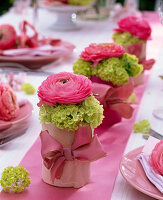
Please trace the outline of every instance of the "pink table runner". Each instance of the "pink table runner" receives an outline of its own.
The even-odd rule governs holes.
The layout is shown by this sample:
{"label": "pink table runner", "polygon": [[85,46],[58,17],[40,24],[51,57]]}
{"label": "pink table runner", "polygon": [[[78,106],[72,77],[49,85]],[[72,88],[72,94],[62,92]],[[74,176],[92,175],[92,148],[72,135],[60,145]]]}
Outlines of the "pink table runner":
{"label": "pink table runner", "polygon": [[[22,193],[18,194],[8,194],[2,191],[0,194],[0,200],[37,200],[53,199],[60,200],[87,200],[85,199],[93,200],[97,200],[101,199],[103,200],[107,200],[111,198],[112,192],[114,185],[115,180],[118,172],[120,160],[122,156],[129,137],[132,131],[132,129],[139,106],[148,78],[146,76],[146,83],[136,88],[135,92],[137,97],[138,102],[135,108],[134,114],[132,118],[128,120],[124,120],[120,123],[116,125],[111,128],[106,127],[102,127],[98,128],[99,138],[105,150],[108,154],[108,156],[102,159],[92,163],[91,169],[91,179],[90,183],[83,187],[79,189],[67,188],[59,188],[48,185],[44,183],[41,179],[41,165],[40,142],[39,137],[32,147],[27,153],[21,162],[20,165],[24,166],[30,173],[31,180],[31,184],[29,188]],[[156,58],[160,49],[160,41],[163,37],[163,31],[160,31],[161,27],[163,29],[158,22],[158,18],[156,14],[150,13],[145,13],[145,17],[151,20],[152,26],[157,27],[158,38],[155,31],[153,35],[154,40],[151,41],[149,45],[151,47],[155,47],[156,44],[158,49],[151,48],[149,49],[152,56],[152,58]],[[159,42],[157,41],[159,38]]]}

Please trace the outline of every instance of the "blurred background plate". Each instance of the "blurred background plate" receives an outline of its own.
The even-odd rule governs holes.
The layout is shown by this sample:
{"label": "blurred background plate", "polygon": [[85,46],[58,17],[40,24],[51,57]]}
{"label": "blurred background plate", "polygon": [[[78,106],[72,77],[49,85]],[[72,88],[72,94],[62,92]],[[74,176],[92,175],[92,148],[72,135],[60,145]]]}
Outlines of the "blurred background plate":
{"label": "blurred background plate", "polygon": [[65,31],[69,31],[81,28],[75,23],[76,19],[76,13],[80,11],[84,11],[88,9],[90,6],[91,5],[85,6],[71,6],[67,5],[65,6],[56,6],[42,5],[42,4],[38,7],[45,9],[55,12],[57,14],[57,18],[55,22],[51,28],[55,30]]}
{"label": "blurred background plate", "polygon": [[6,55],[2,56],[1,54],[0,58],[0,62],[12,63],[16,63],[21,64],[27,67],[28,68],[33,69],[37,69],[41,67],[51,63],[61,58],[68,56],[72,54],[75,47],[74,45],[68,42],[61,41],[63,42],[56,46],[61,48],[57,50],[52,55],[44,56],[32,56],[28,55],[12,56],[8,56]]}

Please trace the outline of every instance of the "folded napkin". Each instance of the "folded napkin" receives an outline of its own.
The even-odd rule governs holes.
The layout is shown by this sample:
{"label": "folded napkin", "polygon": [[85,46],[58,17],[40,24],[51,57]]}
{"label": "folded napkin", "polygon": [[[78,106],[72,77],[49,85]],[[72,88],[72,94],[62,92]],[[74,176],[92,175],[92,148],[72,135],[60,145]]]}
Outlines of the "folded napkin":
{"label": "folded napkin", "polygon": [[74,46],[70,44],[69,47],[66,43],[66,46],[64,43],[59,46],[55,46],[49,45],[49,44],[34,48],[26,48],[12,49],[1,51],[0,54],[4,56],[35,56],[61,56],[67,54],[69,52],[73,51],[74,47]]}
{"label": "folded napkin", "polygon": [[140,162],[142,166],[147,177],[151,182],[152,183],[154,184],[161,193],[163,193],[163,176],[160,175],[155,172],[149,164],[148,161],[149,156],[148,156],[143,153],[141,153],[138,157],[138,159]]}

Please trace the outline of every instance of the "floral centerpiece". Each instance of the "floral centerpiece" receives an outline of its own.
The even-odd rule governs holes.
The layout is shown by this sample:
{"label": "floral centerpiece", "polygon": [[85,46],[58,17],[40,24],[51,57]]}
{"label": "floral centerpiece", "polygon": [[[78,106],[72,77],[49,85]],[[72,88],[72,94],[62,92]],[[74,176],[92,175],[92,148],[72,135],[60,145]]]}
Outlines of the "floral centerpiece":
{"label": "floral centerpiece", "polygon": [[82,75],[76,75],[72,73],[62,72],[57,74],[49,76],[41,85],[38,90],[38,95],[40,100],[39,104],[40,110],[39,116],[42,124],[42,131],[40,135],[42,144],[41,151],[43,160],[42,177],[45,182],[52,185],[62,187],[72,187],[79,188],[89,182],[90,168],[90,162],[106,156],[96,135],[92,136],[92,130],[102,123],[103,117],[103,108],[92,94],[92,89],[93,89],[91,81],[86,77]]}
{"label": "floral centerpiece", "polygon": [[93,92],[95,94],[99,94],[95,97],[104,105],[104,115],[105,117],[102,123],[106,123],[108,125],[112,125],[120,121],[121,121],[121,117],[130,118],[132,115],[133,110],[129,103],[125,102],[131,94],[133,90],[132,78],[138,75],[142,72],[143,68],[142,64],[138,64],[138,59],[135,55],[131,55],[127,53],[125,53],[125,49],[120,45],[113,43],[104,43],[100,44],[91,44],[87,47],[85,49],[81,54],[79,59],[74,63],[73,69],[74,73],[78,74],[82,74],[86,76],[92,80],[94,85]]}
{"label": "floral centerpiece", "polygon": [[[151,38],[151,34],[152,30],[149,24],[145,19],[133,16],[129,16],[121,19],[118,22],[118,28],[114,29],[115,32],[112,37],[115,43],[122,45],[125,49],[125,51],[131,54],[136,55],[139,60],[139,63],[143,64],[144,70],[148,70],[151,69],[151,68],[155,62],[155,60],[153,59],[146,60],[146,49],[147,41]],[[140,84],[144,81],[143,78],[143,74],[140,75],[138,81],[137,79],[135,80],[139,82],[134,83],[137,85]]]}

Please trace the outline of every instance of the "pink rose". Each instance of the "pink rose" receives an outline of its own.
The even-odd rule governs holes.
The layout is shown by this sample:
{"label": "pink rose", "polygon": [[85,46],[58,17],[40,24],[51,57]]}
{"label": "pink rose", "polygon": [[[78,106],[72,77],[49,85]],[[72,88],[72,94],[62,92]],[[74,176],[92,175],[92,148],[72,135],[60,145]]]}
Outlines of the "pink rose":
{"label": "pink rose", "polygon": [[158,143],[157,143],[151,154],[149,158],[149,163],[154,170],[158,173],[163,176],[163,140],[162,140]]}
{"label": "pink rose", "polygon": [[86,98],[91,95],[92,91],[92,84],[90,80],[86,77],[82,75],[78,75],[68,72],[60,72],[62,73],[55,74],[48,77],[41,85],[38,89],[38,94],[40,101],[39,106],[43,103],[55,106],[57,102],[58,103],[63,104],[76,104],[81,102]]}
{"label": "pink rose", "polygon": [[99,61],[113,57],[118,57],[122,56],[125,52],[125,49],[120,45],[113,43],[104,43],[98,44],[92,43],[94,44],[91,44],[87,47],[85,49],[81,54],[80,56],[83,60],[95,62],[94,63],[93,67],[97,65]]}
{"label": "pink rose", "polygon": [[0,82],[0,120],[4,120],[8,121],[16,117],[18,113],[19,107],[16,96],[10,86],[6,84]]}
{"label": "pink rose", "polygon": [[145,40],[149,39],[151,35],[151,28],[147,21],[145,19],[133,16],[131,16],[123,18],[118,21],[119,28],[113,30],[120,32],[128,32],[133,35],[140,39]]}

